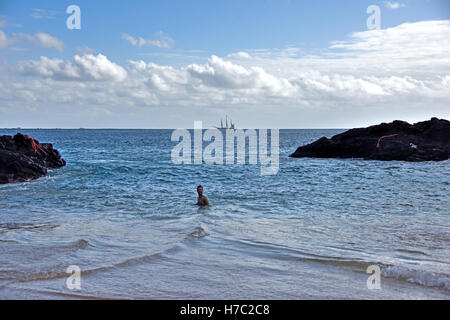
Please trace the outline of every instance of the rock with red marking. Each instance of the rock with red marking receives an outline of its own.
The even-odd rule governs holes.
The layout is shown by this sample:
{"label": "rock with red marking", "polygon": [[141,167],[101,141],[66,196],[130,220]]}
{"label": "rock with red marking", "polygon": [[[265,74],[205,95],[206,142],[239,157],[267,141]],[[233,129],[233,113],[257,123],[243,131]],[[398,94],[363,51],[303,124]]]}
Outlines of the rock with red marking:
{"label": "rock with red marking", "polygon": [[450,121],[443,119],[432,118],[431,120],[416,123],[412,125],[403,121],[395,121],[391,123],[385,123],[365,128],[352,129],[334,136],[330,139],[324,137],[310,144],[300,147],[290,156],[297,158],[305,157],[322,158],[362,158],[368,160],[386,160],[421,161],[440,161],[449,159],[450,155]]}
{"label": "rock with red marking", "polygon": [[46,175],[48,169],[60,168],[66,165],[66,163],[57,150],[53,148],[52,144],[46,143],[41,143],[28,136],[19,133],[14,136],[0,136],[0,184],[33,180]]}

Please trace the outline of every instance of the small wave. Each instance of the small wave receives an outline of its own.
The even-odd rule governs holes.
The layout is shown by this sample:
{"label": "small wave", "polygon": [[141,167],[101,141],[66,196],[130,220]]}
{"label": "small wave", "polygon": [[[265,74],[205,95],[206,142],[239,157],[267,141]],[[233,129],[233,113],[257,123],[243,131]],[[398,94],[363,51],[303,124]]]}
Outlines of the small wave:
{"label": "small wave", "polygon": [[396,249],[397,252],[405,253],[410,254],[415,254],[426,256],[430,256],[426,253],[421,251],[416,250],[402,249]]}
{"label": "small wave", "polygon": [[157,259],[161,259],[163,257],[163,253],[155,253],[155,254],[140,256],[141,257],[136,257],[130,258],[119,263],[117,263],[110,267],[110,268],[119,267],[126,267],[135,265],[146,262],[149,262]]}
{"label": "small wave", "polygon": [[59,225],[48,223],[32,224],[34,223],[1,223],[0,226],[0,233],[4,233],[15,230],[34,231],[48,231],[53,229],[59,227]]}
{"label": "small wave", "polygon": [[196,227],[194,231],[189,234],[188,237],[191,238],[197,239],[205,237],[209,235],[202,227]]}
{"label": "small wave", "polygon": [[[55,291],[50,289],[45,289],[25,288],[26,292],[31,291],[38,293],[57,296],[61,297],[65,299],[70,299],[91,300],[114,300],[118,298],[115,298],[104,297],[89,295],[85,295],[76,293]],[[120,297],[121,300],[127,299],[124,297]]]}
{"label": "small wave", "polygon": [[[11,284],[18,282],[23,283],[35,281],[48,281],[63,278],[67,278],[68,274],[66,270],[67,266],[57,265],[59,266],[53,266],[46,270],[36,271],[12,270],[0,269],[0,280],[7,281],[0,284],[0,290]],[[129,267],[143,263],[150,262],[164,258],[164,255],[179,250],[181,246],[177,245],[164,249],[159,252],[156,252],[152,254],[129,258],[118,262],[106,265],[85,269],[81,266],[81,275],[83,276],[106,271],[117,268]],[[82,239],[75,242],[71,246],[79,249],[83,249],[89,245],[88,241]]]}
{"label": "small wave", "polygon": [[[271,258],[279,260],[309,262],[339,267],[350,267],[357,271],[365,271],[368,265],[377,263],[367,263],[367,261],[361,259],[322,255],[297,249],[282,245],[247,239],[231,240],[227,240],[234,243],[234,250],[243,250],[247,255],[250,254],[256,256],[267,258]],[[248,247],[252,248],[249,251]]]}
{"label": "small wave", "polygon": [[366,272],[368,266],[372,265],[376,265],[380,266],[382,275],[387,278],[391,278],[402,281],[406,281],[410,283],[427,287],[433,287],[450,291],[450,276],[446,274],[441,274],[423,270],[415,270],[400,266],[389,265],[374,261],[368,261],[364,259],[336,257],[337,256],[324,256],[306,252],[283,246],[261,242],[240,239],[238,242],[240,245],[251,246],[252,250],[246,250],[247,254],[259,256],[270,257],[282,260],[289,260],[309,262],[338,267],[350,268],[358,272]]}
{"label": "small wave", "polygon": [[81,239],[79,240],[74,243],[74,247],[80,249],[85,249],[89,244],[89,242],[87,240]]}
{"label": "small wave", "polygon": [[[23,271],[17,272],[11,272],[11,274],[14,274],[14,277],[9,277],[2,280],[9,280],[8,282],[0,286],[0,290],[1,289],[7,286],[16,282],[21,283],[36,281],[46,281],[64,278],[66,278],[71,274],[66,271],[66,267],[61,267],[60,270],[52,269],[54,270],[48,270],[37,272],[27,272]],[[109,269],[105,267],[95,268],[86,270],[82,270],[81,275],[87,275],[96,272],[103,271]]]}
{"label": "small wave", "polygon": [[405,267],[397,266],[387,266],[381,269],[382,275],[388,278],[393,278],[395,279],[428,287],[434,287],[444,289],[450,292],[450,277],[447,275],[424,271],[422,270],[413,270]]}
{"label": "small wave", "polygon": [[81,239],[65,244],[58,245],[45,247],[41,247],[40,249],[42,252],[57,253],[61,253],[62,254],[66,252],[66,250],[71,251],[75,251],[79,250],[86,249],[90,244],[87,240]]}

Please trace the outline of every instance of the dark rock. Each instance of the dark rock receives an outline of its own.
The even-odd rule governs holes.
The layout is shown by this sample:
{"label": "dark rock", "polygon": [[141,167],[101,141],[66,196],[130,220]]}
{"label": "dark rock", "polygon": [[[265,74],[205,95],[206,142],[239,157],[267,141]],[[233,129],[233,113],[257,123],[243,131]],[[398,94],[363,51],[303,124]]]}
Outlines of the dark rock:
{"label": "dark rock", "polygon": [[395,121],[391,123],[385,123],[365,128],[352,129],[340,134],[334,136],[330,139],[323,137],[312,143],[298,148],[290,157],[300,158],[303,157],[326,158],[362,158],[368,160],[385,160],[424,161],[440,161],[449,159],[450,155],[450,121],[443,119],[432,118],[431,120],[417,123],[412,125],[403,121]]}
{"label": "dark rock", "polygon": [[52,144],[46,143],[41,144],[37,141],[28,136],[19,133],[14,136],[0,136],[0,184],[33,180],[46,175],[48,169],[59,168],[66,165],[66,163],[57,150],[53,148]]}

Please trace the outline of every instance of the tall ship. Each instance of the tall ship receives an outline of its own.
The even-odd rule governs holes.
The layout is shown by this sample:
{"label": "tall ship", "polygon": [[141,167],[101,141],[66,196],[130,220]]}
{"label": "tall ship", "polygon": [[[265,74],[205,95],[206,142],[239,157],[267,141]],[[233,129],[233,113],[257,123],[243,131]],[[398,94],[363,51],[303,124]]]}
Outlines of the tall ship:
{"label": "tall ship", "polygon": [[230,126],[228,123],[228,117],[226,116],[225,126],[224,127],[223,119],[221,119],[220,127],[215,127],[218,129],[225,129],[223,130],[230,129],[235,129],[235,125],[232,121],[232,119],[230,119]]}

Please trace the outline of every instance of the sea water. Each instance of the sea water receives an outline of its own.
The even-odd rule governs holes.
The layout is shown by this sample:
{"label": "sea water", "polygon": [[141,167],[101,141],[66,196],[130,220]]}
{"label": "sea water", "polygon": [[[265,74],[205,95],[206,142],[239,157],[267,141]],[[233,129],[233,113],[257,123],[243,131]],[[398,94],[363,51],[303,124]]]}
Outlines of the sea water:
{"label": "sea water", "polygon": [[[52,142],[67,162],[67,167],[49,171],[48,176],[34,181],[0,186],[0,299],[113,298],[148,299],[448,299],[450,295],[450,161],[421,163],[368,161],[357,159],[294,159],[288,157],[297,147],[324,136],[329,137],[344,130],[280,130],[279,172],[274,175],[261,175],[259,165],[175,165],[171,159],[171,150],[177,144],[171,141],[172,130],[22,130],[22,134],[27,134],[42,142]],[[212,206],[206,209],[195,206],[197,184],[202,184]],[[367,268],[377,266],[381,271],[378,290],[369,289]],[[70,285],[71,265],[81,270],[78,288]],[[0,130],[0,134],[14,134],[19,130]]]}

